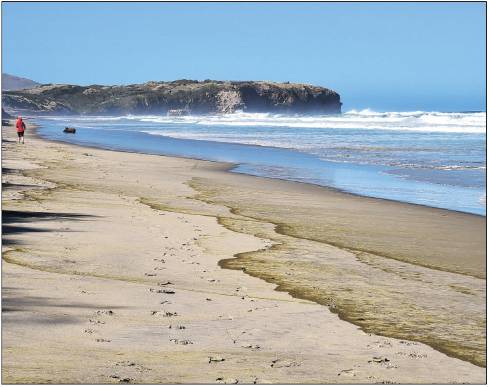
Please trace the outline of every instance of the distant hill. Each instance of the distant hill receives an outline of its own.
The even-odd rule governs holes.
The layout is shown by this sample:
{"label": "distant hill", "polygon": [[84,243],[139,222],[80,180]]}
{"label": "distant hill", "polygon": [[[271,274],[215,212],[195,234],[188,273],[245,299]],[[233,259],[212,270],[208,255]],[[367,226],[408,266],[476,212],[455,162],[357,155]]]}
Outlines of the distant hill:
{"label": "distant hill", "polygon": [[2,90],[11,91],[27,89],[41,85],[36,82],[29,79],[15,76],[10,74],[2,73]]}

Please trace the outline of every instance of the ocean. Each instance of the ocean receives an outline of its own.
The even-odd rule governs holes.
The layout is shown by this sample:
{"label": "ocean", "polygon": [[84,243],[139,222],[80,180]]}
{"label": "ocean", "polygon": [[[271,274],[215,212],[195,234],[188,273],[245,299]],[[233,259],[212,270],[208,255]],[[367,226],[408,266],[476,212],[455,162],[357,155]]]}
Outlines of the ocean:
{"label": "ocean", "polygon": [[[334,188],[354,194],[405,202],[482,215],[486,215],[486,112],[445,113],[441,112],[376,112],[368,110],[352,111],[339,115],[319,116],[290,116],[260,113],[238,113],[225,115],[172,117],[162,116],[121,116],[117,117],[75,116],[39,117],[35,119],[40,125],[39,134],[45,138],[110,149],[179,156],[234,163],[233,172],[310,183]],[[62,133],[65,126],[74,126],[78,132],[74,135]]]}

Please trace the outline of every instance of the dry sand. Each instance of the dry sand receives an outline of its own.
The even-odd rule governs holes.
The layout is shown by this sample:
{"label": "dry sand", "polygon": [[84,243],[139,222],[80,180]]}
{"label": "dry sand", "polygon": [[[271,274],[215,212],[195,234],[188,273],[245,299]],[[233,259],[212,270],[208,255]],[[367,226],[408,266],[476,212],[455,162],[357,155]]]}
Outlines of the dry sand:
{"label": "dry sand", "polygon": [[[3,127],[3,209],[2,318],[2,383],[477,383],[485,383],[485,369],[476,365],[484,361],[485,281],[481,278],[482,218],[362,198],[304,185],[230,174],[223,164],[177,158],[107,151],[49,142],[27,135],[25,145],[16,144],[13,127]],[[465,261],[444,267],[443,255],[448,243],[468,253]],[[385,235],[378,215],[389,221],[394,215],[407,233],[406,246],[392,224]],[[438,222],[437,241],[421,238],[426,222],[435,221],[435,214],[445,218]],[[419,244],[431,251],[419,266],[412,263],[422,251]],[[420,342],[426,342],[447,352],[475,363],[448,356]],[[469,230],[462,248],[455,233]],[[354,221],[366,211],[371,211],[371,220]],[[401,338],[391,338],[364,332],[372,330]],[[386,258],[404,248],[398,260]],[[298,297],[275,290],[277,284]],[[474,341],[467,347],[461,344],[463,340]],[[315,232],[319,238],[305,238]],[[402,338],[414,336],[419,342]]]}

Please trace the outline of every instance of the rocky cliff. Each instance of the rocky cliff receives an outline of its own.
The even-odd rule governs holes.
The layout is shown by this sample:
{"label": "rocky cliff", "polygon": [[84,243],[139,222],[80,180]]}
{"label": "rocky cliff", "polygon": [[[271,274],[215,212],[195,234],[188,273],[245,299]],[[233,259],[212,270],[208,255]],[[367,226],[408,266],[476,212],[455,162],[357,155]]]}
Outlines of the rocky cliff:
{"label": "rocky cliff", "polygon": [[244,81],[244,82],[179,80],[171,82],[151,82],[121,86],[103,86],[99,85],[85,86],[49,84],[38,86],[25,90],[3,92],[2,99],[3,107],[9,112],[33,114],[77,114],[102,115],[147,114],[161,115],[176,112],[180,114],[199,114],[230,113],[240,110],[247,112],[257,112],[325,114],[340,113],[341,105],[339,94],[327,88],[302,84]]}

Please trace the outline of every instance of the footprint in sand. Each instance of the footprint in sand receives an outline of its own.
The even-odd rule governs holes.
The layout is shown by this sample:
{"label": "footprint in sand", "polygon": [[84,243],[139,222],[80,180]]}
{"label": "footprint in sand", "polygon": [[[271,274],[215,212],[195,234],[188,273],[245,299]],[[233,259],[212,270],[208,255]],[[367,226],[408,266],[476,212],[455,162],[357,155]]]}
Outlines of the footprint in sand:
{"label": "footprint in sand", "polygon": [[169,324],[168,329],[170,329],[185,330],[186,328],[185,326],[181,325],[174,326],[170,325]]}
{"label": "footprint in sand", "polygon": [[220,363],[225,361],[226,359],[220,356],[209,356],[208,358],[208,362],[209,364],[214,363]]}
{"label": "footprint in sand", "polygon": [[153,316],[170,317],[178,316],[177,312],[159,311],[151,311],[151,315]]}
{"label": "footprint in sand", "polygon": [[121,383],[129,383],[133,380],[130,378],[124,378],[117,375],[111,375],[110,378],[116,379]]}
{"label": "footprint in sand", "polygon": [[158,289],[150,288],[149,291],[154,293],[165,294],[175,294],[175,291],[170,289]]}
{"label": "footprint in sand", "polygon": [[89,319],[89,322],[93,324],[105,324],[105,322],[104,321]]}
{"label": "footprint in sand", "polygon": [[338,374],[338,376],[346,375],[349,376],[356,376],[355,372],[354,374],[354,369],[344,369],[346,370],[341,370]]}
{"label": "footprint in sand", "polygon": [[[221,378],[217,378],[216,381],[223,384],[238,384],[239,382],[239,380],[234,378],[229,378],[225,379],[220,377]],[[256,384],[255,382],[254,384]]]}
{"label": "footprint in sand", "polygon": [[391,363],[390,359],[389,359],[385,357],[376,356],[369,360],[368,363],[373,364],[379,365],[383,366],[388,369],[397,368],[398,368],[398,366]]}
{"label": "footprint in sand", "polygon": [[99,310],[94,313],[97,315],[107,315],[111,316],[114,315],[114,312],[111,310]]}
{"label": "footprint in sand", "polygon": [[294,361],[280,359],[276,359],[272,361],[270,367],[273,368],[282,368],[297,367],[301,365],[301,363]]}
{"label": "footprint in sand", "polygon": [[[114,312],[111,310],[98,310],[93,314],[96,316],[113,316]],[[89,323],[96,325],[101,325],[106,324],[106,322],[93,318],[89,318]],[[97,342],[109,342],[112,340],[100,339],[96,339]],[[84,331],[87,333],[94,333],[95,331],[89,328],[88,328]]]}
{"label": "footprint in sand", "polygon": [[173,339],[168,340],[175,343],[175,344],[184,345],[188,345],[195,344],[190,340],[180,340],[175,338]]}
{"label": "footprint in sand", "polygon": [[140,364],[138,364],[132,361],[119,361],[121,362],[116,362],[115,365],[119,367],[130,367],[140,372],[150,371],[151,369],[144,366]]}

